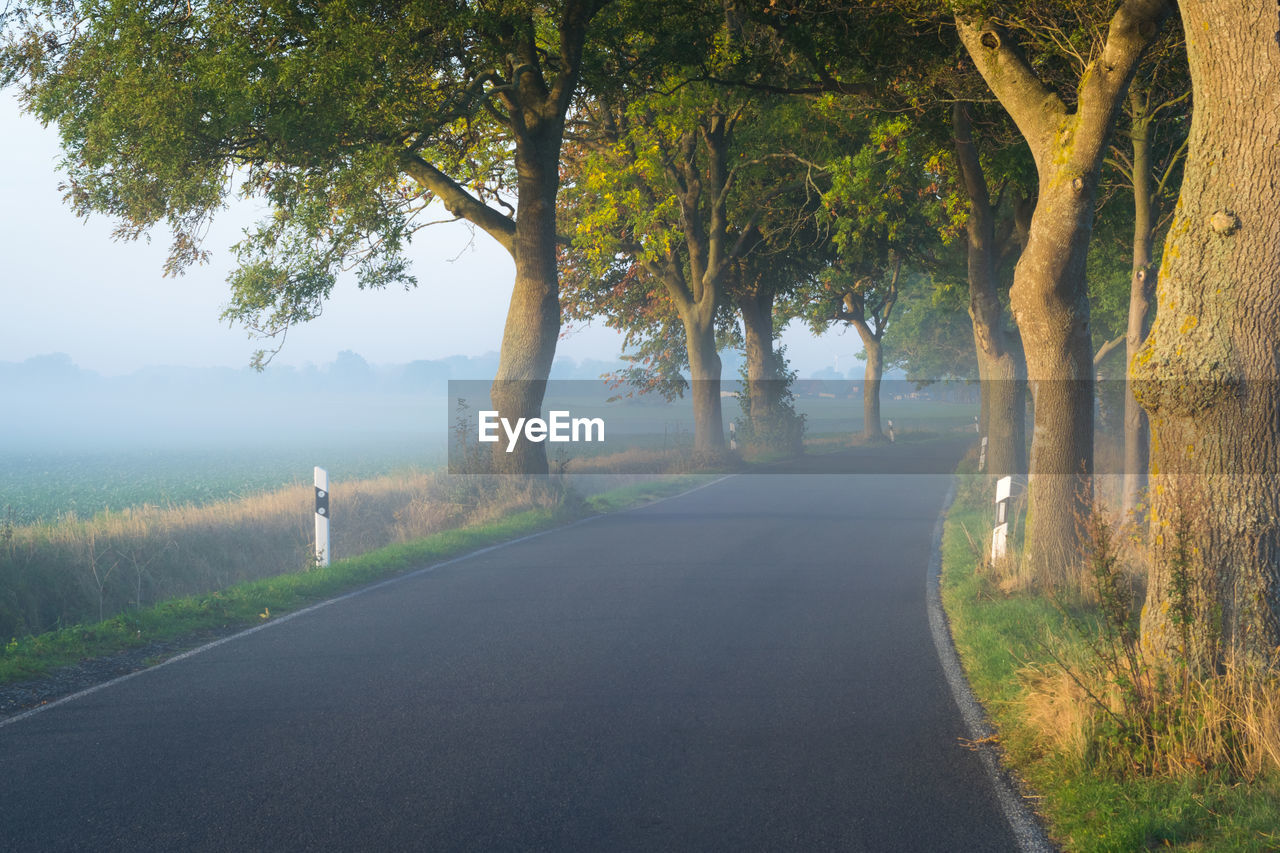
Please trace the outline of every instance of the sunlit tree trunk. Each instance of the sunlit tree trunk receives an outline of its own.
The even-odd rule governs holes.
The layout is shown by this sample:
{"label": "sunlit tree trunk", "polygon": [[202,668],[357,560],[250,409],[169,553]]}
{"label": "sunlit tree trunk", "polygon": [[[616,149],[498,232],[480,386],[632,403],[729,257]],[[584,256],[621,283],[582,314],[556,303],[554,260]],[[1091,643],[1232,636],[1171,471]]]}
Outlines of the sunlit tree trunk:
{"label": "sunlit tree trunk", "polygon": [[1011,292],[1011,305],[1022,339],[1034,401],[1034,422],[1029,483],[1026,557],[1037,582],[1046,587],[1076,586],[1081,548],[1079,521],[1088,516],[1092,495],[1093,435],[1093,368],[1085,262],[1092,227],[1097,183],[1107,139],[1140,57],[1171,9],[1168,0],[1125,0],[1112,18],[1104,44],[1079,81],[1073,110],[1039,78],[1009,33],[997,23],[959,15],[957,31],[979,70],[1028,143],[1037,164],[1039,190],[1026,245],[1018,263]]}
{"label": "sunlit tree trunk", "polygon": [[694,416],[694,453],[711,461],[722,455],[727,447],[724,433],[721,394],[721,360],[716,349],[714,327],[710,319],[700,322],[696,316],[684,320],[691,381],[691,398]]}
{"label": "sunlit tree trunk", "polygon": [[894,257],[892,270],[882,287],[878,287],[873,279],[863,278],[851,289],[845,292],[835,313],[835,319],[844,321],[854,327],[863,343],[866,357],[863,388],[863,438],[869,441],[884,440],[880,411],[880,391],[884,367],[883,339],[896,306],[902,263],[901,257]]}
{"label": "sunlit tree trunk", "polygon": [[[515,281],[504,329],[498,372],[491,391],[491,400],[501,416],[510,419],[539,417],[560,328],[560,310],[556,248],[556,201],[561,128],[557,123],[529,139],[517,138],[516,155],[520,203],[514,238]],[[502,442],[495,445],[493,468],[501,473],[548,474],[548,464],[544,443],[519,440],[510,454]]]}
{"label": "sunlit tree trunk", "polygon": [[1203,673],[1239,656],[1275,663],[1280,645],[1280,347],[1280,41],[1280,9],[1273,0],[1181,0],[1195,105],[1180,199],[1165,245],[1157,289],[1158,316],[1130,369],[1138,396],[1150,416],[1152,431],[1150,532],[1153,562],[1142,620],[1143,643],[1166,663],[1186,660]]}
{"label": "sunlit tree trunk", "polygon": [[881,422],[880,394],[883,372],[883,346],[878,337],[870,333],[864,333],[860,326],[858,330],[863,341],[866,354],[866,365],[862,392],[863,406],[863,438],[869,441],[879,441],[885,438]]}

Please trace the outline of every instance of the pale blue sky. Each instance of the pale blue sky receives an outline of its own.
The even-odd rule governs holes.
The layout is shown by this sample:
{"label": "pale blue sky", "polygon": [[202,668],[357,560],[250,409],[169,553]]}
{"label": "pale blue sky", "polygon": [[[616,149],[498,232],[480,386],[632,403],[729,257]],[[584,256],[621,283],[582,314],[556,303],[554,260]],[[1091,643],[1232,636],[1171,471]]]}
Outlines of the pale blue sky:
{"label": "pale blue sky", "polygon": [[[247,204],[231,208],[218,218],[206,242],[214,260],[174,280],[161,277],[168,236],[157,232],[151,242],[113,242],[108,219],[78,220],[61,201],[57,133],[20,112],[13,92],[0,92],[0,134],[7,163],[0,176],[0,361],[20,361],[37,354],[66,352],[81,366],[107,374],[126,373],[147,365],[202,366],[244,366],[259,345],[217,319],[228,297],[225,279],[231,260],[228,248],[255,217]],[[340,282],[322,317],[292,331],[279,361],[286,364],[327,363],[341,350],[355,350],[372,363],[400,363],[459,354],[476,355],[499,348],[513,274],[511,260],[486,236],[454,223],[421,231],[411,252],[420,286],[414,291],[361,292],[349,281]],[[861,348],[856,335],[829,334],[817,341],[800,328],[783,336],[790,356],[803,375],[838,361],[844,371],[857,365],[853,355]],[[600,324],[577,330],[561,341],[557,353],[574,358],[614,358],[621,346],[618,335]]]}

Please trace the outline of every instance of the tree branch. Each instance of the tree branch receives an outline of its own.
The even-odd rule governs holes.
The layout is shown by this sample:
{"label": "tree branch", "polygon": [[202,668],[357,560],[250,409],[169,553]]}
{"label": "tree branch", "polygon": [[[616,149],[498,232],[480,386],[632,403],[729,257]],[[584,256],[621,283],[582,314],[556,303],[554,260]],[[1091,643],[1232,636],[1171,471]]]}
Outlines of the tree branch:
{"label": "tree branch", "polygon": [[1059,95],[1046,86],[1032,68],[1009,32],[997,24],[989,22],[983,23],[964,15],[957,15],[955,20],[959,37],[983,78],[1014,121],[1030,147],[1038,167],[1045,164],[1060,120],[1068,115],[1067,107]]}
{"label": "tree branch", "polygon": [[1114,351],[1127,340],[1125,334],[1121,335],[1103,344],[1094,356],[1093,363],[1095,369]]}
{"label": "tree branch", "polygon": [[412,151],[405,149],[399,153],[400,164],[403,171],[439,198],[451,214],[469,221],[482,229],[513,255],[515,250],[515,222],[477,199],[450,177]]}

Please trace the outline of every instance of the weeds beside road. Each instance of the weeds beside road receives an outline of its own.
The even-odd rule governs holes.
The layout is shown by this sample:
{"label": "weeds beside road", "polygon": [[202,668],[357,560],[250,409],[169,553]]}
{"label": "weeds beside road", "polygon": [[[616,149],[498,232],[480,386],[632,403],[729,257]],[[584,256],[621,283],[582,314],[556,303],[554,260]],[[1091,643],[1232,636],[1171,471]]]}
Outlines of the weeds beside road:
{"label": "weeds beside road", "polygon": [[1204,851],[1280,851],[1280,690],[1245,690],[1237,672],[1199,680],[1180,673],[1157,674],[1144,661],[1136,628],[1140,596],[1130,583],[1142,576],[1124,565],[1124,552],[1106,520],[1090,519],[1092,549],[1082,573],[1090,582],[1084,596],[1047,595],[1020,585],[1017,564],[992,566],[984,553],[991,525],[991,483],[988,477],[961,473],[957,499],[947,516],[942,555],[942,596],[957,647],[971,685],[999,730],[1000,741],[1012,766],[1042,797],[1038,804],[1056,842],[1071,851],[1126,851],[1159,848]]}

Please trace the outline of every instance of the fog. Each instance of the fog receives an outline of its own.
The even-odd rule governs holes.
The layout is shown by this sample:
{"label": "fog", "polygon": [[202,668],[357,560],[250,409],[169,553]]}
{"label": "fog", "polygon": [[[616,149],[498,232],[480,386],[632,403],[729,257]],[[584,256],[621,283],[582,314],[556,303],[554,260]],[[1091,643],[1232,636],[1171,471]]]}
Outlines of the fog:
{"label": "fog", "polygon": [[[247,368],[149,368],[122,376],[103,376],[80,367],[64,354],[43,355],[17,363],[0,363],[0,392],[6,404],[0,410],[0,448],[5,452],[51,452],[209,449],[246,446],[281,446],[379,442],[419,442],[426,457],[440,452],[448,425],[447,384],[450,380],[489,380],[497,370],[497,353],[473,357],[460,356],[398,365],[371,365],[357,353],[345,350],[331,364],[301,368],[269,366],[262,374]],[[617,365],[607,362],[560,360],[555,371],[559,378],[594,378]]]}

